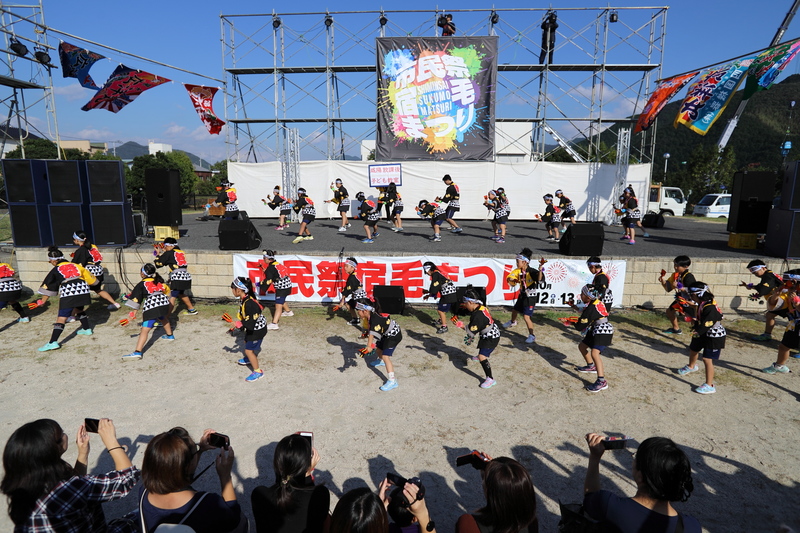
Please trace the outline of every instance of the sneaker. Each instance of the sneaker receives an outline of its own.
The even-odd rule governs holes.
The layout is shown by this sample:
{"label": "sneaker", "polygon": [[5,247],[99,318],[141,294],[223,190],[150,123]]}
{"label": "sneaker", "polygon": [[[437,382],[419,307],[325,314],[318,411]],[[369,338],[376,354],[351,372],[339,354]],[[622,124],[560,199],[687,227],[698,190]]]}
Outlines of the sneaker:
{"label": "sneaker", "polygon": [[373,239],[379,237],[380,235],[380,233],[379,232],[375,232],[373,235]]}
{"label": "sneaker", "polygon": [[350,228],[351,227],[351,223],[348,222],[345,227],[348,228]]}
{"label": "sneaker", "polygon": [[705,383],[695,389],[695,392],[701,394],[712,394],[716,392],[716,390],[714,386]]}
{"label": "sneaker", "polygon": [[246,358],[242,358],[238,360],[237,359],[237,364],[242,366],[246,366],[249,364],[249,360]]}
{"label": "sneaker", "polygon": [[21,317],[16,321],[19,323],[28,323],[30,322],[30,318],[28,317]]}
{"label": "sneaker", "polygon": [[508,329],[517,326],[517,321],[515,320],[510,320],[502,324],[503,328],[506,329]]}
{"label": "sneaker", "polygon": [[381,359],[377,359],[368,363],[368,366],[373,367],[384,367],[385,365],[384,361]]}
{"label": "sneaker", "polygon": [[252,372],[249,376],[245,378],[246,383],[247,382],[253,382],[263,377],[264,373],[262,372]]}
{"label": "sneaker", "polygon": [[396,227],[392,229],[395,231],[398,232],[402,232],[405,230],[401,227]]}
{"label": "sneaker", "polygon": [[683,333],[682,330],[669,328],[669,329],[663,331],[663,333],[667,334],[671,334],[680,335]]}
{"label": "sneaker", "polygon": [[495,240],[495,242],[499,244],[505,243],[506,242],[504,238],[501,237]]}
{"label": "sneaker", "polygon": [[629,245],[633,245],[635,244],[635,240],[631,239],[631,241],[630,239],[628,243]]}
{"label": "sneaker", "polygon": [[488,377],[481,383],[480,387],[484,389],[487,389],[493,387],[498,382],[492,378]]}
{"label": "sneaker", "polygon": [[198,313],[198,311],[194,308],[192,309],[188,309],[186,312],[187,315],[197,315]]}
{"label": "sneaker", "polygon": [[792,371],[785,365],[778,365],[774,363],[766,368],[762,369],[762,372],[769,374],[784,373],[789,373]]}
{"label": "sneaker", "polygon": [[280,329],[278,324],[274,323],[269,323],[267,326],[267,330],[276,330]]}
{"label": "sneaker", "polygon": [[343,227],[340,227],[338,231],[341,232],[345,232],[347,231],[347,227],[345,226],[341,226]]}
{"label": "sneaker", "polygon": [[294,316],[294,315],[293,311],[283,311],[281,315],[283,317],[290,317]]}
{"label": "sneaker", "polygon": [[66,319],[66,323],[71,323],[76,321],[76,318],[74,316],[70,316]]}
{"label": "sneaker", "polygon": [[435,236],[433,239],[434,242],[441,242],[441,237],[439,236]]}
{"label": "sneaker", "polygon": [[598,379],[593,383],[586,386],[585,388],[587,391],[595,393],[604,390],[608,388],[608,384],[606,380],[602,378],[602,380]]}
{"label": "sneaker", "polygon": [[690,367],[687,365],[677,370],[678,375],[685,375],[699,370],[699,368],[697,364],[696,363],[694,367]]}
{"label": "sneaker", "polygon": [[630,236],[626,234],[627,235],[621,236],[619,240],[626,240],[630,239]]}
{"label": "sneaker", "polygon": [[501,237],[498,235],[494,235],[490,237],[491,240],[495,240],[495,241]]}
{"label": "sneaker", "polygon": [[358,318],[354,318],[349,321],[349,324],[355,326],[359,326],[360,324],[360,319]]}
{"label": "sneaker", "polygon": [[84,335],[89,336],[93,334],[93,330],[91,329],[86,329],[80,328],[82,329],[78,329],[76,332],[77,335]]}
{"label": "sneaker", "polygon": [[374,243],[374,239],[366,238],[364,239],[362,239],[361,242],[364,243],[370,244]]}
{"label": "sneaker", "polygon": [[60,344],[57,342],[50,342],[39,348],[38,347],[38,351],[43,352],[48,351],[55,350],[60,348]]}
{"label": "sneaker", "polygon": [[478,356],[470,356],[470,360],[477,362],[480,362],[480,360]]}
{"label": "sneaker", "polygon": [[122,356],[122,361],[140,360],[143,356],[142,352],[134,351],[134,352]]}
{"label": "sneaker", "polygon": [[172,341],[176,339],[175,338],[174,335],[167,335],[165,334],[160,337],[160,338],[164,340]]}
{"label": "sneaker", "polygon": [[314,239],[315,238],[311,235],[310,235],[303,237],[303,240],[306,241],[313,241]]}
{"label": "sneaker", "polygon": [[275,227],[274,230],[279,231],[284,229],[284,227],[283,225],[279,225]]}
{"label": "sneaker", "polygon": [[759,342],[767,342],[772,340],[772,338],[771,334],[766,333],[762,333],[762,334],[750,337],[751,340]]}
{"label": "sneaker", "polygon": [[448,326],[444,325],[441,325],[436,331],[437,334],[442,334],[447,332],[448,330]]}
{"label": "sneaker", "polygon": [[113,311],[120,309],[121,305],[118,303],[112,303],[107,305],[107,309]]}
{"label": "sneaker", "polygon": [[535,342],[536,338],[534,334],[529,334],[525,341],[526,344],[531,344]]}
{"label": "sneaker", "polygon": [[551,235],[547,237],[547,240],[553,240],[556,238]]}
{"label": "sneaker", "polygon": [[387,380],[380,388],[381,391],[388,391],[394,389],[398,387],[398,383],[396,379],[392,379],[394,380]]}
{"label": "sneaker", "polygon": [[464,230],[460,227],[458,227],[451,230],[452,233],[460,233]]}
{"label": "sneaker", "polygon": [[577,371],[581,373],[597,373],[597,371],[594,363],[593,363],[583,366],[577,367],[576,370]]}
{"label": "sneaker", "polygon": [[557,238],[553,239],[554,244],[555,243],[559,243],[560,242],[560,238]]}
{"label": "sneaker", "polygon": [[644,234],[643,232],[643,237],[645,238],[649,238],[650,236],[650,234],[645,232]]}
{"label": "sneaker", "polygon": [[305,239],[301,236],[297,236],[292,242],[293,244],[297,244],[303,241]]}

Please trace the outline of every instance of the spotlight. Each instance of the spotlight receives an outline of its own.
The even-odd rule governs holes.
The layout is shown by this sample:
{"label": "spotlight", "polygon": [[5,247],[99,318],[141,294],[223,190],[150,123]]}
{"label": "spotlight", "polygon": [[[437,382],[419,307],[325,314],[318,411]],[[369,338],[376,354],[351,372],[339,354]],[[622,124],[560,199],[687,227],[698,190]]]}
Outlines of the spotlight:
{"label": "spotlight", "polygon": [[388,18],[384,15],[386,14],[381,14],[381,17],[379,18],[379,22],[381,26],[385,26],[388,22]]}
{"label": "spotlight", "polygon": [[442,27],[444,27],[447,23],[447,19],[445,15],[440,15],[437,20],[437,26]]}
{"label": "spotlight", "polygon": [[10,39],[11,45],[10,43],[10,48],[17,56],[22,57],[28,54],[28,48],[23,44],[19,42],[16,38],[12,37]]}
{"label": "spotlight", "polygon": [[498,23],[500,19],[499,14],[498,14],[494,11],[493,11],[490,17],[490,20],[491,24],[495,25],[498,24]]}
{"label": "spotlight", "polygon": [[34,55],[37,61],[45,65],[49,65],[51,61],[51,57],[47,52],[45,48],[36,47]]}
{"label": "spotlight", "polygon": [[274,30],[276,30],[281,26],[282,22],[280,17],[273,17],[272,25]]}
{"label": "spotlight", "polygon": [[332,26],[333,22],[333,18],[329,15],[326,15],[324,22],[325,26],[328,27]]}
{"label": "spotlight", "polygon": [[609,21],[612,23],[614,23],[618,22],[619,16],[618,18],[618,14],[616,10],[612,10],[610,13],[609,17]]}

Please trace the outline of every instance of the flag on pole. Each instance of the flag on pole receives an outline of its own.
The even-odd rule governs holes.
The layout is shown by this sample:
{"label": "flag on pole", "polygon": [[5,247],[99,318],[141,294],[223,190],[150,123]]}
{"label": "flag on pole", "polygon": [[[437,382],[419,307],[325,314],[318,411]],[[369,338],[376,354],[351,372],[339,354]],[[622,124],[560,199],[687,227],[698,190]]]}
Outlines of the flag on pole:
{"label": "flag on pole", "polygon": [[662,80],[653,92],[638,119],[634,131],[636,133],[646,130],[651,126],[663,108],[671,99],[676,94],[692,79],[697,75],[699,71],[676,76]]}
{"label": "flag on pole", "polygon": [[111,75],[103,86],[88,103],[80,109],[87,111],[94,109],[104,109],[116,113],[139,96],[142,92],[167,82],[171,80],[143,71],[132,69],[120,64]]}
{"label": "flag on pole", "polygon": [[195,109],[204,125],[205,125],[210,134],[219,134],[224,123],[214,112],[212,107],[213,99],[218,88],[186,84],[184,86],[188,92]]}
{"label": "flag on pole", "polygon": [[744,90],[743,99],[747,99],[760,90],[765,90],[770,88],[774,83],[779,75],[800,51],[800,39],[797,39],[775,46],[761,53],[754,61],[749,70]]}
{"label": "flag on pole", "polygon": [[86,50],[62,41],[59,45],[59,56],[62,67],[63,77],[68,79],[68,77],[77,78],[82,87],[98,90],[100,89],[95,83],[89,73],[89,71],[95,62],[106,57],[97,53]]}

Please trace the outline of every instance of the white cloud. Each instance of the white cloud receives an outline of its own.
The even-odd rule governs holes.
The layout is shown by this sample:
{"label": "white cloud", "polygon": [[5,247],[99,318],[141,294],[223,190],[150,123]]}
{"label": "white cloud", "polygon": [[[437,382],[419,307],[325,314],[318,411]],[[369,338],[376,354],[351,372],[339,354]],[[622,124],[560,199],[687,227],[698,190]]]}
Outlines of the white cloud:
{"label": "white cloud", "polygon": [[92,97],[94,95],[95,91],[81,87],[79,84],[75,83],[64,86],[58,86],[53,89],[54,94],[63,98],[68,101],[84,100],[88,102]]}
{"label": "white cloud", "polygon": [[165,137],[174,137],[182,135],[186,132],[186,128],[183,126],[174,123],[170,123],[164,132]]}

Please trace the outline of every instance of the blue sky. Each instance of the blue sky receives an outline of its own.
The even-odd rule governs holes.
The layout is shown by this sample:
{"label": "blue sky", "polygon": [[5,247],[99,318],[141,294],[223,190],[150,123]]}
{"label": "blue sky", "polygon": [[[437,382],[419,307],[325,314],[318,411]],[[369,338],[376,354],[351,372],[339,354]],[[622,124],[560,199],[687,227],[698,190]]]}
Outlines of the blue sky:
{"label": "blue sky", "polygon": [[[44,13],[47,26],[132,53],[216,78],[223,79],[220,34],[220,9],[226,14],[266,13],[286,11],[300,12],[390,9],[398,5],[349,1],[325,2],[314,0],[293,4],[246,0],[227,3],[202,0],[131,1],[122,8],[99,4],[94,0],[44,0]],[[216,82],[125,56],[63,36],[65,41],[84,46],[110,58],[96,64],[91,72],[97,84],[102,84],[119,62],[169,78],[175,82],[152,89],[117,114],[101,110],[81,111],[80,107],[92,97],[92,91],[80,87],[75,79],[61,77],[61,70],[54,71],[57,117],[62,138],[105,142],[134,140],[143,144],[152,139],[192,152],[213,162],[226,157],[225,135],[210,136],[200,122],[181,83],[220,85]],[[664,70],[665,75],[674,74],[760,49],[769,43],[791,4],[791,0],[766,0],[759,3],[756,11],[752,1],[701,2],[690,0],[680,0],[667,4],[622,0],[611,6],[669,5]],[[462,0],[453,6],[438,4],[444,10],[491,8],[493,4]],[[600,3],[566,0],[549,4],[555,9],[574,7],[597,7]],[[435,10],[437,4],[408,0],[402,3],[402,9]],[[800,18],[799,14],[782,40],[800,37]],[[498,8],[533,7],[525,1],[494,5]],[[219,92],[214,105],[217,114],[224,115],[223,97]],[[800,60],[795,60],[782,77],[800,71]],[[44,114],[43,109],[31,117],[32,122],[44,123]],[[49,34],[49,44],[57,46],[60,35]],[[21,35],[29,34],[30,30],[17,26]],[[24,66],[17,77],[27,77]],[[547,2],[534,7],[548,7]],[[559,17],[568,17],[566,10]]]}

